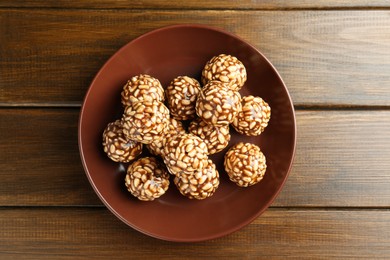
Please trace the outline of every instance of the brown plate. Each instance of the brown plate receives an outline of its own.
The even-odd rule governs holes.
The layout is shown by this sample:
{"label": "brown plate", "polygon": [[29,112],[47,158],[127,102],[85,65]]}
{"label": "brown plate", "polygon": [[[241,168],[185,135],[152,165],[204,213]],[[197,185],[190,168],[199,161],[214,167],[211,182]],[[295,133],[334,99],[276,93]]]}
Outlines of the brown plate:
{"label": "brown plate", "polygon": [[[296,140],[296,129],[294,109],[287,89],[273,65],[255,48],[238,37],[221,30],[200,25],[177,25],[158,29],[143,35],[127,44],[112,56],[100,70],[93,81],[86,95],[81,111],[79,125],[79,147],[85,172],[94,190],[106,206],[121,220],[133,228],[147,235],[161,239],[173,241],[200,241],[220,237],[235,231],[248,224],[261,214],[272,202],[280,191],[288,176],[294,155]],[[165,87],[177,75],[188,75],[199,79],[201,71],[207,60],[221,53],[234,55],[243,62],[247,70],[248,79],[240,94],[245,95],[251,94],[261,97],[268,102],[272,110],[270,124],[259,137],[245,137],[231,130],[232,137],[228,147],[223,151],[210,157],[216,164],[221,176],[221,184],[213,196],[202,201],[190,200],[180,194],[171,182],[171,186],[166,194],[152,202],[140,202],[125,190],[124,180],[126,165],[113,162],[104,155],[102,144],[102,132],[108,123],[121,117],[122,110],[120,100],[120,93],[124,84],[130,77],[143,73],[157,77]],[[260,146],[267,159],[267,169],[264,179],[258,184],[248,188],[241,188],[229,181],[223,169],[223,156],[227,149],[240,141],[251,142]]]}

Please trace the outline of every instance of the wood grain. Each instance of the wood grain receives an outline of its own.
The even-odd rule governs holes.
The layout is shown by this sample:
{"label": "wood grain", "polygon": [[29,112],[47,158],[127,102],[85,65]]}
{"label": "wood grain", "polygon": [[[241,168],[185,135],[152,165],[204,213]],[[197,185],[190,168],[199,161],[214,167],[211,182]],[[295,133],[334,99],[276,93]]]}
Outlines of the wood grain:
{"label": "wood grain", "polygon": [[159,259],[164,259],[235,258],[240,259],[244,257],[248,259],[298,257],[302,259],[348,258],[377,259],[385,259],[390,257],[390,249],[388,245],[390,230],[390,211],[385,210],[375,211],[319,211],[270,209],[248,226],[239,231],[222,238],[204,242],[183,244],[163,241],[148,237],[134,230],[122,223],[104,208],[80,208],[44,209],[0,209],[0,222],[2,226],[2,234],[0,238],[0,259],[107,259],[123,259],[154,258],[158,252]]}
{"label": "wood grain", "polygon": [[56,205],[99,204],[97,197],[93,192],[83,171],[78,149],[77,134],[78,109],[55,109],[47,110],[37,109],[30,110],[9,109],[0,111],[0,146],[1,150],[0,169],[1,180],[0,191],[0,205],[15,205],[19,206],[28,205]]}
{"label": "wood grain", "polygon": [[184,2],[171,0],[147,0],[139,1],[117,0],[90,0],[68,1],[62,0],[52,1],[36,0],[32,1],[16,0],[4,0],[0,2],[0,7],[40,7],[63,8],[91,8],[95,9],[102,8],[126,8],[130,9],[137,8],[154,8],[185,9],[279,9],[302,8],[322,9],[323,8],[368,8],[366,7],[384,8],[390,6],[389,2],[385,0],[373,0],[369,1],[365,0],[356,0],[352,1],[342,0],[334,0],[330,1],[320,0],[314,2],[306,0],[284,1],[286,0],[267,0],[257,1],[243,0],[239,1],[233,0],[216,1],[196,0],[188,0]]}
{"label": "wood grain", "polygon": [[[390,207],[390,162],[388,158],[390,154],[390,111],[297,111],[298,139],[296,156],[293,169],[285,187],[273,205],[280,207]],[[28,205],[32,206],[63,205],[101,205],[86,178],[80,162],[77,141],[77,131],[78,109],[0,109],[0,146],[2,153],[0,160],[1,183],[0,188],[0,206],[15,206]]]}
{"label": "wood grain", "polygon": [[298,206],[326,206],[339,207],[346,206],[359,207],[369,207],[373,206],[390,207],[390,192],[387,191],[390,186],[390,162],[387,158],[390,154],[390,111],[297,111],[297,126],[298,130],[297,149],[293,170],[285,187],[274,205],[281,206],[289,205]]}
{"label": "wood grain", "polygon": [[[7,106],[47,104],[58,105],[80,105],[90,82],[104,62],[119,48],[136,37],[153,29],[172,24],[187,23],[204,23],[224,29],[240,36],[261,50],[274,63],[287,85],[297,106],[390,106],[390,40],[390,16],[388,11],[293,11],[197,10],[147,10],[90,10],[74,9],[70,10],[54,9],[0,9],[0,33],[1,37],[0,58],[0,105]],[[93,2],[88,1],[82,2],[76,1],[81,4]],[[298,1],[303,4],[310,1]]]}

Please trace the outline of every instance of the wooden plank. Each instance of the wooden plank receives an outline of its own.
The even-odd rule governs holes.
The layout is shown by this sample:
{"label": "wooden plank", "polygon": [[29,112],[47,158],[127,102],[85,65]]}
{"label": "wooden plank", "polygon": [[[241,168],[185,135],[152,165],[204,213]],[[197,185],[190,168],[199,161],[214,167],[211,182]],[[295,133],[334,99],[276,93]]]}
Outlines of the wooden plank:
{"label": "wooden plank", "polygon": [[297,111],[297,126],[298,130],[297,151],[293,169],[287,183],[274,205],[279,206],[291,205],[298,206],[330,206],[334,207],[347,206],[355,207],[364,206],[369,207],[373,206],[384,207],[390,207],[390,194],[389,190],[390,184],[390,163],[388,159],[390,154],[390,111]]}
{"label": "wooden plank", "polygon": [[99,204],[97,197],[92,190],[82,168],[77,141],[77,131],[78,109],[65,110],[61,109],[44,110],[40,109],[26,110],[9,109],[0,111],[0,148],[1,152],[0,163],[1,184],[0,189],[0,205],[56,205]]}
{"label": "wooden plank", "polygon": [[[390,111],[328,111],[297,111],[298,138],[296,155],[292,171],[283,190],[273,205],[280,207],[390,207],[390,163],[388,159],[390,154]],[[32,206],[57,205],[101,205],[88,182],[84,174],[79,157],[77,142],[77,131],[78,109],[0,109],[0,170],[1,179],[0,192],[0,206],[13,206],[28,205]]]}
{"label": "wooden plank", "polygon": [[1,9],[0,14],[0,33],[1,37],[0,58],[0,105],[63,104],[80,105],[90,82],[104,62],[119,48],[129,41],[140,35],[153,29],[172,24],[187,23],[202,23],[221,28],[241,36],[262,51],[274,64],[286,82],[296,105],[319,106],[341,105],[346,106],[390,106],[390,40],[390,16],[388,11],[228,11],[172,10],[163,11],[153,10],[106,10],[12,9]]}
{"label": "wooden plank", "polygon": [[390,231],[390,211],[384,210],[353,211],[291,210],[270,209],[248,226],[239,231],[219,239],[203,242],[182,244],[163,241],[148,237],[134,230],[122,223],[105,209],[87,208],[39,209],[0,209],[0,221],[2,228],[0,239],[0,259],[79,259],[84,258],[103,259],[154,258],[157,250],[160,259],[198,259],[202,257],[215,258],[273,258],[297,257],[307,259],[343,258],[386,259],[390,257],[389,237]]}
{"label": "wooden plank", "polygon": [[311,8],[315,9],[326,8],[382,8],[389,7],[389,2],[385,0],[370,0],[372,1],[360,0],[351,1],[343,0],[337,0],[327,1],[323,0],[312,2],[314,1],[302,0],[291,1],[279,0],[269,0],[257,1],[243,0],[239,1],[233,0],[216,1],[196,0],[189,0],[184,2],[171,0],[166,1],[162,0],[147,0],[139,1],[117,0],[100,0],[96,1],[90,0],[82,0],[69,2],[64,0],[54,1],[47,1],[41,0],[35,1],[13,0],[15,1],[7,0],[0,2],[0,7],[39,7],[62,8],[91,8],[95,9],[102,8],[153,8],[186,9],[279,9],[302,8]]}

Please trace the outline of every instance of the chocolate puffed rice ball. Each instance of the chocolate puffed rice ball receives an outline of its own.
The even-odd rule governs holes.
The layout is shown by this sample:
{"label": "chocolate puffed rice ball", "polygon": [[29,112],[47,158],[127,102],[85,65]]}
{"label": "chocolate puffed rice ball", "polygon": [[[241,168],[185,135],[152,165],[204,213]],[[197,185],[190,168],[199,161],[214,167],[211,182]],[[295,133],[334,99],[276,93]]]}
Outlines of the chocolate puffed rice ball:
{"label": "chocolate puffed rice ball", "polygon": [[164,154],[163,158],[169,172],[174,175],[193,172],[198,169],[203,168],[207,162],[208,156],[207,158],[208,153],[207,146],[204,141],[197,136],[192,134],[186,134],[182,135],[177,135],[173,137],[168,139],[164,148]]}
{"label": "chocolate puffed rice ball", "polygon": [[242,98],[242,108],[234,119],[232,124],[234,128],[238,133],[247,135],[248,136],[256,136],[261,134],[267,126],[270,119],[271,113],[271,109],[269,105],[260,97],[255,97],[250,95]]}
{"label": "chocolate puffed rice ball", "polygon": [[231,90],[238,91],[242,88],[247,79],[247,75],[245,67],[242,62],[232,55],[221,54],[214,57],[207,62],[202,72],[202,82],[203,86],[212,80],[217,80],[223,82],[227,84]]}
{"label": "chocolate puffed rice ball", "polygon": [[202,120],[208,124],[217,125],[228,125],[233,122],[235,117],[241,109],[241,97],[239,93],[230,89],[223,83],[219,81],[210,81],[201,91],[197,99],[196,106],[196,113]]}
{"label": "chocolate puffed rice ball", "polygon": [[166,96],[169,109],[172,117],[178,120],[187,120],[192,119],[196,116],[195,105],[198,94],[201,88],[199,83],[196,79],[185,76],[179,76],[172,80],[166,90]]}
{"label": "chocolate puffed rice ball", "polygon": [[202,119],[198,118],[191,122],[189,126],[189,132],[200,137],[206,144],[208,149],[208,154],[214,154],[224,149],[228,144],[231,138],[229,131],[229,125],[217,126],[212,125],[205,123]]}
{"label": "chocolate puffed rice ball", "polygon": [[185,174],[175,175],[174,182],[181,194],[191,199],[196,199],[201,200],[209,197],[213,195],[218,187],[220,182],[219,179],[219,174],[214,163],[210,160],[207,160],[207,163],[201,168],[189,174]]}
{"label": "chocolate puffed rice ball", "polygon": [[145,157],[139,159],[131,164],[128,168],[127,173],[125,179],[125,184],[129,192],[140,200],[145,201],[152,201],[157,198],[161,196],[165,193],[169,186],[169,175],[164,166],[157,161],[155,157]]}
{"label": "chocolate puffed rice ball", "polygon": [[162,156],[163,156],[164,147],[167,140],[172,137],[176,135],[179,135],[187,133],[186,132],[181,122],[176,120],[172,117],[169,119],[169,123],[167,127],[165,132],[161,133],[162,134],[162,138],[163,139],[154,141],[151,143],[146,145],[146,146],[151,153],[155,155]]}
{"label": "chocolate puffed rice ball", "polygon": [[112,160],[116,162],[121,162],[126,163],[134,159],[139,156],[142,152],[142,143],[137,142],[129,139],[124,135],[122,122],[121,120],[117,120],[108,124],[103,133],[103,144],[104,150],[108,157]]}
{"label": "chocolate puffed rice ball", "polygon": [[159,101],[164,101],[164,90],[159,80],[149,75],[141,74],[133,77],[125,84],[121,93],[121,101],[124,106],[129,106],[133,104],[131,103],[142,101],[149,101],[149,102],[154,100]]}
{"label": "chocolate puffed rice ball", "polygon": [[250,143],[244,143],[240,142],[229,149],[225,155],[224,160],[224,168],[228,175],[230,180],[234,182],[239,186],[243,187],[247,187],[255,184],[261,181],[266,171],[266,159],[264,155],[258,146]]}
{"label": "chocolate puffed rice ball", "polygon": [[126,107],[123,117],[123,129],[125,136],[129,139],[137,141],[146,144],[150,144],[151,142],[160,140],[164,137],[160,134],[166,130],[166,128],[169,123],[169,111],[167,107],[162,103],[157,101],[144,101],[134,103],[130,106]]}

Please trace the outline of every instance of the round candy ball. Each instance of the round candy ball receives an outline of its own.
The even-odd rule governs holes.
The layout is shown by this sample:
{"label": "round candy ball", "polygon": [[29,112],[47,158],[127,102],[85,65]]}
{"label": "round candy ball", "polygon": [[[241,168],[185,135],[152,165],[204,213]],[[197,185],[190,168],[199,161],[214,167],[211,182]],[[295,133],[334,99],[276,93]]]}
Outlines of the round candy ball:
{"label": "round candy ball", "polygon": [[259,97],[255,97],[250,95],[242,98],[242,108],[234,119],[232,124],[235,130],[239,133],[244,134],[250,136],[256,136],[261,134],[267,126],[270,119],[271,113],[271,108],[263,99]]}
{"label": "round candy ball", "polygon": [[214,154],[224,149],[228,144],[231,138],[229,131],[229,125],[216,126],[205,123],[202,119],[198,118],[191,122],[189,126],[189,132],[200,137],[206,144],[208,149],[208,154]]}
{"label": "round candy ball", "polygon": [[152,157],[145,157],[139,159],[131,164],[128,168],[127,173],[125,179],[125,184],[129,192],[140,200],[145,201],[151,201],[161,196],[165,193],[169,186],[169,175],[164,166],[158,162],[156,158]]}
{"label": "round candy ball", "polygon": [[228,175],[230,180],[242,187],[247,187],[255,184],[261,181],[266,171],[266,159],[264,155],[258,146],[250,143],[244,143],[240,142],[229,149],[225,155],[224,160],[224,168]]}
{"label": "round candy ball", "polygon": [[219,81],[210,81],[201,91],[197,99],[196,106],[196,113],[202,120],[208,124],[217,125],[228,125],[233,122],[235,117],[241,109],[241,97],[239,93],[230,89],[223,83]]}
{"label": "round candy ball", "polygon": [[196,100],[201,88],[199,83],[196,79],[185,76],[179,76],[172,80],[172,81],[167,88],[165,94],[166,92],[167,103],[172,117],[178,120],[187,120],[192,119],[196,116],[195,107]]}
{"label": "round candy ball", "polygon": [[208,156],[207,158],[208,153],[207,146],[204,141],[197,136],[192,134],[185,134],[183,135],[177,135],[172,138],[167,139],[166,144],[164,148],[164,154],[163,158],[169,172],[174,175],[185,173],[193,172],[198,169],[203,168],[205,163],[207,162]]}
{"label": "round candy ball", "polygon": [[121,93],[121,101],[124,106],[129,106],[133,104],[131,103],[142,101],[154,101],[152,100],[160,101],[164,101],[164,90],[159,80],[149,75],[141,74],[133,77],[125,84]]}
{"label": "round candy ball", "polygon": [[123,127],[125,136],[130,139],[146,144],[149,144],[154,141],[157,141],[162,139],[161,133],[165,131],[167,126],[169,123],[169,111],[167,107],[162,103],[157,101],[145,101],[133,103],[131,106],[126,107],[123,117]]}
{"label": "round candy ball", "polygon": [[162,156],[163,156],[164,147],[166,142],[169,138],[171,138],[176,135],[179,135],[187,133],[186,132],[181,122],[176,120],[175,119],[171,117],[169,120],[169,122],[165,132],[161,133],[163,139],[154,141],[151,143],[146,145],[146,146],[151,153],[155,155]]}
{"label": "round candy ball", "polygon": [[220,182],[219,179],[219,174],[214,163],[210,160],[208,160],[204,167],[197,170],[189,174],[185,174],[175,175],[174,182],[181,194],[191,199],[196,199],[201,200],[209,197],[213,195],[218,187]]}
{"label": "round candy ball", "polygon": [[245,67],[242,62],[232,55],[221,54],[214,57],[207,62],[202,72],[202,82],[204,85],[213,80],[217,80],[223,82],[227,84],[231,90],[237,91],[241,89],[247,79],[247,75]]}
{"label": "round candy ball", "polygon": [[103,133],[103,147],[105,152],[110,159],[116,162],[121,162],[126,163],[134,159],[139,156],[142,152],[142,143],[137,142],[129,139],[124,135],[122,122],[121,120],[117,120],[108,124]]}

